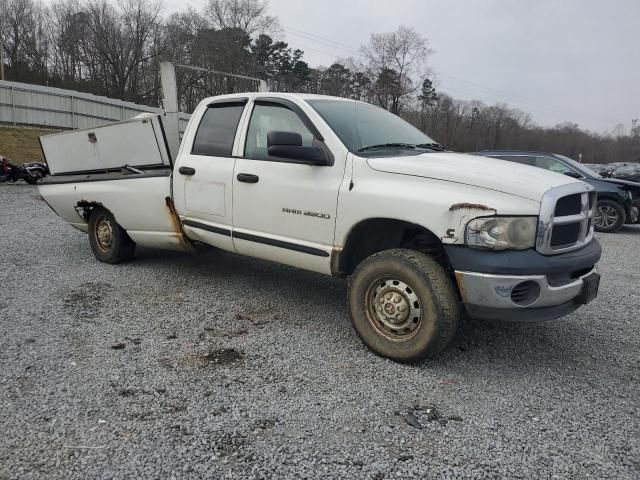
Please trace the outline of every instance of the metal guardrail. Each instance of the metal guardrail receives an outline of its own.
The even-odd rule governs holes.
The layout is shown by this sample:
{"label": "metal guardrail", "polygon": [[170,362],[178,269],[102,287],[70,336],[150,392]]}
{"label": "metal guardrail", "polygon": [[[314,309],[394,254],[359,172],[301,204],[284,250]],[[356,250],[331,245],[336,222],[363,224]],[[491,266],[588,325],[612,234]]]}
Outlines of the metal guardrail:
{"label": "metal guardrail", "polygon": [[[75,129],[90,128],[116,121],[126,120],[144,112],[157,113],[163,113],[162,109],[109,98],[71,90],[7,81],[0,81],[0,124],[6,124],[24,126],[33,126],[66,129]],[[179,113],[179,131],[183,132],[189,119],[190,115],[183,113]]]}

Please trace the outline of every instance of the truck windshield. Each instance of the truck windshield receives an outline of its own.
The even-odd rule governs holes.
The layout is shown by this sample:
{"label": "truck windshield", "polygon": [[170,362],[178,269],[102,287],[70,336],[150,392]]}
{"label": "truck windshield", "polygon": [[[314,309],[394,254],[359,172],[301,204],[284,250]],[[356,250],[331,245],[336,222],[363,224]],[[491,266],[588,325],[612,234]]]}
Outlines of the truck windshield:
{"label": "truck windshield", "polygon": [[329,125],[348,149],[353,153],[364,156],[383,155],[409,155],[423,153],[430,151],[442,151],[443,147],[419,130],[399,117],[381,108],[362,102],[343,100],[315,100],[306,100]]}

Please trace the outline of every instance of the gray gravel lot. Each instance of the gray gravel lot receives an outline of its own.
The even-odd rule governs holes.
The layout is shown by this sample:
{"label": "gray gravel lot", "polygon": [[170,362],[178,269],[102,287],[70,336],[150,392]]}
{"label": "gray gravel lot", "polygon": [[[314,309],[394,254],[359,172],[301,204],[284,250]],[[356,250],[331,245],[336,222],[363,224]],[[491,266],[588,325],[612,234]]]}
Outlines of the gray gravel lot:
{"label": "gray gravel lot", "polygon": [[640,478],[640,323],[640,227],[627,227],[618,235],[599,235],[605,251],[600,267],[603,278],[598,300],[561,321],[523,326],[465,322],[451,347],[438,359],[415,366],[399,365],[372,355],[352,332],[346,308],[345,282],[265,262],[213,251],[192,255],[140,250],[132,263],[115,266],[98,263],[91,253],[86,236],[64,223],[39,200],[36,187],[0,184],[0,322],[2,345],[0,352],[0,478],[397,478]]}

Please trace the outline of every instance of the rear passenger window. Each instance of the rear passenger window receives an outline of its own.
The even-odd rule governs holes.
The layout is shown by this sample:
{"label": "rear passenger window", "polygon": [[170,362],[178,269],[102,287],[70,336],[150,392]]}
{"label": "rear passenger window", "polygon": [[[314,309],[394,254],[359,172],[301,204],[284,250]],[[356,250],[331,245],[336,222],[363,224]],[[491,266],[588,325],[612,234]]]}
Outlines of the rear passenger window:
{"label": "rear passenger window", "polygon": [[192,150],[192,154],[214,156],[231,156],[232,152],[233,144],[239,120],[245,105],[244,101],[243,103],[234,103],[216,104],[209,106],[202,118],[196,134]]}

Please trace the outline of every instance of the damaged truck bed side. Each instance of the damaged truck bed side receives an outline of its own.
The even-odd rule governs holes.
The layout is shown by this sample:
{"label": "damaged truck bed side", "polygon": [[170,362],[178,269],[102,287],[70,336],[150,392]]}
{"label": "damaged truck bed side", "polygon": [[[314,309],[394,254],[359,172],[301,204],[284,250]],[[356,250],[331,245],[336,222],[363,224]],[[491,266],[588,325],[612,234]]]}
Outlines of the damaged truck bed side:
{"label": "damaged truck bed side", "polygon": [[353,326],[365,344],[376,353],[400,361],[413,361],[436,355],[451,341],[463,311],[475,317],[516,321],[547,320],[566,315],[596,297],[599,280],[595,267],[602,251],[593,236],[593,206],[596,199],[591,187],[580,181],[527,166],[447,152],[426,135],[389,112],[365,103],[332,97],[276,93],[246,93],[204,99],[196,109],[185,132],[176,159],[171,159],[161,116],[149,116],[102,127],[41,137],[42,145],[52,175],[39,186],[42,197],[58,215],[87,234],[95,257],[110,264],[131,259],[136,246],[189,251],[198,242],[240,254],[261,258],[329,275],[350,277],[348,305]]}

